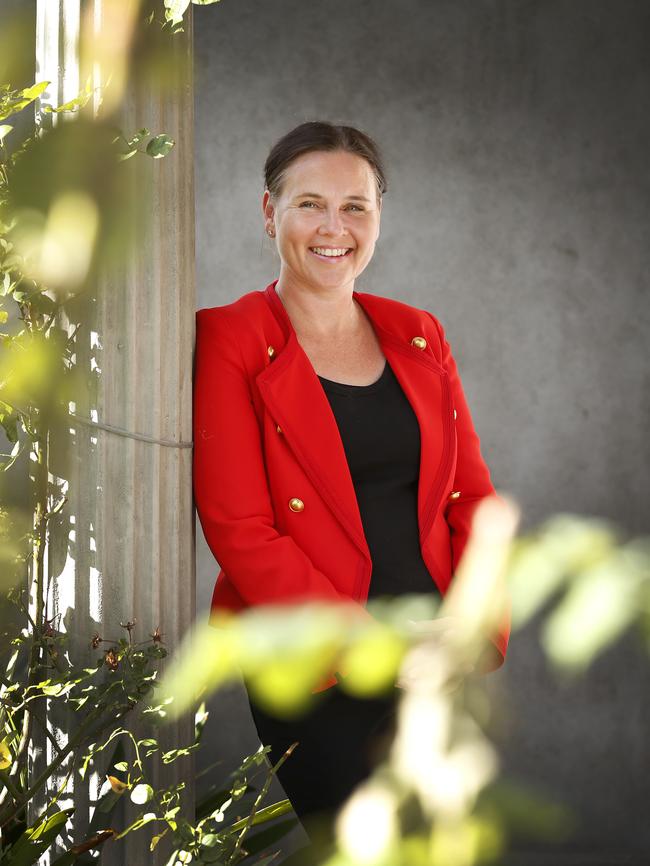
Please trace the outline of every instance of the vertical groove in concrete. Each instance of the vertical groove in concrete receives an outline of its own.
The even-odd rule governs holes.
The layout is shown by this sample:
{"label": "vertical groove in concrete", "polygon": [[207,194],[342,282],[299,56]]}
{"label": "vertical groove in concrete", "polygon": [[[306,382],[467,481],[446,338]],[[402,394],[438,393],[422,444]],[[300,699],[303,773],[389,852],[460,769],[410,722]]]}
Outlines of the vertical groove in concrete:
{"label": "vertical groove in concrete", "polygon": [[[171,152],[160,160],[136,153],[137,169],[131,195],[145,201],[146,225],[141,239],[123,263],[103,272],[87,306],[87,317],[78,342],[77,363],[89,372],[93,357],[100,371],[96,400],[90,403],[90,419],[167,443],[146,442],[70,419],[54,432],[55,447],[68,454],[67,475],[70,496],[60,523],[53,528],[49,573],[53,582],[54,614],[62,614],[61,628],[69,634],[71,658],[78,664],[91,664],[109,644],[95,651],[88,646],[93,632],[115,640],[128,635],[119,623],[136,618],[133,641],[143,641],[159,626],[170,655],[176,650],[195,617],[194,517],[191,481],[192,449],[179,446],[192,440],[192,370],[195,306],[193,152],[192,17],[190,9],[184,31],[173,38],[170,50],[181,58],[187,79],[175,93],[132,82],[116,123],[127,137],[144,126],[154,135],[165,131],[177,142]],[[53,80],[48,101],[52,106],[72,97],[69,88],[81,79],[77,50],[69,51],[69,21],[78,23],[80,0],[51,3],[39,3],[36,48],[39,77]],[[129,863],[165,863],[170,853],[164,839],[154,852],[149,852],[149,840],[158,827],[145,828],[103,848],[102,862],[111,866]],[[182,814],[193,820],[194,796],[194,756],[160,768],[151,780],[156,787],[185,783]],[[65,843],[80,842],[103,778],[100,774],[81,790],[78,778],[68,787],[70,804],[79,807]],[[161,751],[190,743],[193,735],[193,717],[159,731]],[[110,825],[121,831],[140,812],[125,797],[121,811],[114,814]],[[128,726],[136,736],[157,735],[129,716]],[[95,22],[101,28],[104,0],[94,0]],[[66,741],[72,720],[60,719],[61,739]],[[95,87],[106,80],[107,70],[93,70]]]}

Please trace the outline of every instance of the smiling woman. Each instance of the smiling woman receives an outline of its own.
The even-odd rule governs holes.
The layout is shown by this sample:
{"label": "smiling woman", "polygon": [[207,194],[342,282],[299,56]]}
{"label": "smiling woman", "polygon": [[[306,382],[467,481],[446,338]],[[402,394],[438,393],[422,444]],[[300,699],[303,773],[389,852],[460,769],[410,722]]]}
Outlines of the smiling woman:
{"label": "smiling woman", "polygon": [[[261,205],[269,232],[275,238],[281,262],[277,293],[303,299],[322,296],[321,314],[316,317],[302,305],[306,327],[328,337],[352,324],[355,318],[351,292],[355,279],[365,268],[372,257],[379,234],[382,198],[386,185],[378,149],[368,137],[357,131],[339,134],[338,146],[326,148],[323,135],[317,124],[306,124],[294,131],[290,150],[294,157],[286,164],[287,151],[277,145],[266,160],[266,186]],[[321,139],[321,149],[300,149],[300,136],[311,136],[310,145],[314,146],[314,136]],[[324,294],[323,289],[329,285],[333,291]],[[310,295],[304,293],[311,286]]]}
{"label": "smiling woman", "polygon": [[[194,425],[194,485],[196,504],[207,541],[221,567],[212,598],[212,611],[237,610],[256,604],[318,600],[345,602],[354,616],[369,618],[365,605],[369,597],[427,592],[439,600],[447,592],[467,541],[473,513],[483,498],[495,494],[444,329],[433,313],[397,300],[355,290],[355,281],[371,260],[379,234],[385,176],[379,150],[370,137],[352,127],[313,122],[302,124],[275,143],[266,162],[262,210],[268,235],[276,238],[280,275],[262,291],[251,291],[229,304],[197,313]],[[331,815],[370,772],[392,731],[399,684],[372,700],[352,697],[335,686],[346,673],[336,669],[314,688],[314,706],[305,718],[277,719],[249,693],[251,709],[260,737],[276,761],[293,741],[301,743],[277,773],[298,815],[309,824],[317,815]],[[503,664],[509,635],[509,620],[505,619],[497,633],[488,637],[485,671]]]}

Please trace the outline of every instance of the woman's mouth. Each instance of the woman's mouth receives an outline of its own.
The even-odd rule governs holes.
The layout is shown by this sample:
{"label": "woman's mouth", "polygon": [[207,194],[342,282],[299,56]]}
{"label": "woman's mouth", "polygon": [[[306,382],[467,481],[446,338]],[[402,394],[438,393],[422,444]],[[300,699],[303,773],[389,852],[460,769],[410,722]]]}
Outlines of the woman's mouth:
{"label": "woman's mouth", "polygon": [[352,252],[352,248],[325,248],[315,247],[309,249],[318,259],[331,262],[342,261],[346,256]]}

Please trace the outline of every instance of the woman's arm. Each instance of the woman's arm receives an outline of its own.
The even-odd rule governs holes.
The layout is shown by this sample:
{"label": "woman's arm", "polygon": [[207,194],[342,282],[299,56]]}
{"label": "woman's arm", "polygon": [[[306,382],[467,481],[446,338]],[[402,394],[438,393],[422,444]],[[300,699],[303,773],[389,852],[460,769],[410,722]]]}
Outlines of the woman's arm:
{"label": "woman's arm", "polygon": [[456,411],[457,460],[452,490],[461,494],[456,498],[448,500],[445,512],[446,519],[450,527],[452,550],[452,575],[456,571],[469,536],[473,514],[482,498],[495,494],[488,467],[481,454],[479,438],[475,430],[455,361],[441,323],[429,313],[436,325],[439,333],[442,354],[441,362],[448,375],[451,390],[453,407]]}
{"label": "woman's arm", "polygon": [[[328,577],[314,566],[309,558],[290,536],[279,534],[274,525],[274,512],[266,476],[260,428],[253,404],[247,375],[240,350],[226,314],[222,310],[198,310],[195,359],[193,484],[196,507],[206,540],[214,556],[245,603],[249,605],[302,600],[319,600],[354,603],[338,591]],[[361,605],[357,605],[360,616],[371,617]]]}
{"label": "woman's arm", "polygon": [[[450,529],[452,553],[452,577],[456,572],[470,534],[473,516],[479,504],[484,497],[496,495],[488,467],[481,454],[479,438],[475,430],[455,361],[441,323],[429,313],[439,332],[441,351],[441,362],[448,375],[451,390],[453,406],[456,412],[457,460],[452,490],[461,494],[456,498],[448,500],[445,510],[445,516]],[[477,669],[484,672],[496,669],[503,663],[510,635],[510,601],[506,595],[506,605],[498,630],[487,645],[477,664]]]}

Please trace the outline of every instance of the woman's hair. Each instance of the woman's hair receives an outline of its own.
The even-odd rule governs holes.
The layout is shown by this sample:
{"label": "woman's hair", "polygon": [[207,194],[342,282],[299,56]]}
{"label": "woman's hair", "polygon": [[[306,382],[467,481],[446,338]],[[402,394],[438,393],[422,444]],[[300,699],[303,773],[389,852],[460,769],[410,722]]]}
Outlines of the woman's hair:
{"label": "woman's hair", "polygon": [[283,183],[287,168],[298,157],[305,153],[317,151],[344,151],[360,156],[368,162],[373,171],[377,185],[377,200],[386,192],[387,186],[382,155],[377,145],[368,135],[353,127],[345,125],[337,125],[321,121],[309,121],[301,124],[286,134],[275,143],[266,160],[264,168],[265,188],[269,190],[272,199],[276,199],[281,195]]}

